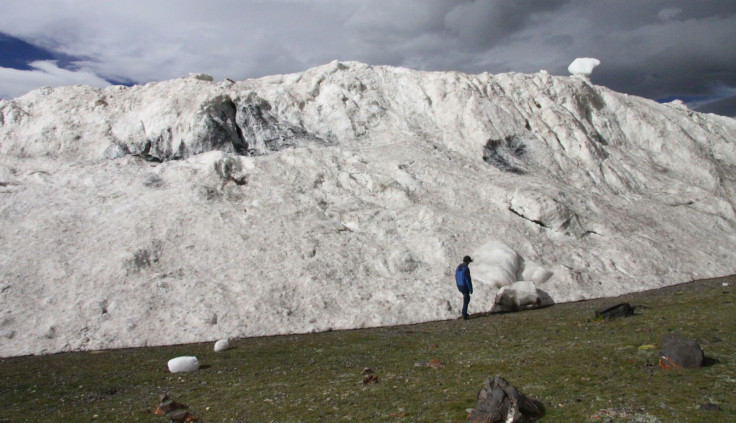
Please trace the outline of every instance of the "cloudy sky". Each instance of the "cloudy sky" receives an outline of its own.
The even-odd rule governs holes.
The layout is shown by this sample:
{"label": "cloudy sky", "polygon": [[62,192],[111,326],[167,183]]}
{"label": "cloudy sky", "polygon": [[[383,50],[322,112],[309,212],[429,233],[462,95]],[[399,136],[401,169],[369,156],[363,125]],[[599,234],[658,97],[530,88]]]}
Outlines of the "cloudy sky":
{"label": "cloudy sky", "polygon": [[592,82],[620,91],[659,100],[682,97],[692,105],[736,95],[736,0],[617,0],[601,1],[579,0],[200,0],[3,0],[0,18],[0,98],[13,98],[38,87],[77,84],[142,83],[186,76],[192,72],[205,72],[215,77],[239,80],[272,74],[297,72],[338,59],[427,70],[453,70],[470,73],[535,72],[544,69],[556,75],[568,75],[567,66],[576,57],[596,57],[602,62],[592,75]]}

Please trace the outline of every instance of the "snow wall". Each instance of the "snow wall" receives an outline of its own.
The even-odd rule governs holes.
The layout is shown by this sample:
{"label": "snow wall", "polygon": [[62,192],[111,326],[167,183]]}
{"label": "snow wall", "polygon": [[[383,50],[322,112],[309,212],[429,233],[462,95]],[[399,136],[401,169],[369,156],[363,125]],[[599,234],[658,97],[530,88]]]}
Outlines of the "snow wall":
{"label": "snow wall", "polygon": [[531,279],[557,303],[608,296],[736,273],[736,120],[693,112],[677,104],[664,104],[617,93],[579,78],[534,74],[471,75],[453,72],[424,72],[350,62],[336,62],[304,72],[243,81],[212,81],[204,75],[137,86],[43,88],[0,105],[0,356],[208,341],[219,339],[401,324],[459,317],[462,300],[454,284],[453,271],[464,255],[478,257],[471,266],[475,288],[470,313],[490,311],[496,291],[516,280]]}

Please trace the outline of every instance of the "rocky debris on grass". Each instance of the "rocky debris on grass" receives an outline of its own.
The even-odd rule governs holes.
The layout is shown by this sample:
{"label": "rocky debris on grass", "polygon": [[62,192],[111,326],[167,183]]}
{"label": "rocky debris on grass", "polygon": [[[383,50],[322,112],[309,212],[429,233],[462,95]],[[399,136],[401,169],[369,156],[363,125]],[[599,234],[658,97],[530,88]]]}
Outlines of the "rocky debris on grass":
{"label": "rocky debris on grass", "polygon": [[635,306],[631,306],[630,304],[625,302],[626,303],[620,303],[595,312],[595,320],[609,320],[621,317],[628,317],[634,315]]}
{"label": "rocky debris on grass", "polygon": [[620,421],[650,423],[658,423],[661,421],[643,410],[634,411],[621,408],[615,409],[600,409],[590,417],[591,422],[596,422],[600,421],[604,423],[611,423]]}
{"label": "rocky debris on grass", "polygon": [[364,375],[363,382],[364,385],[378,383],[378,376],[374,374],[373,375],[373,370],[369,367],[364,367],[361,372],[361,375]]}
{"label": "rocky debris on grass", "polygon": [[363,380],[363,384],[365,385],[377,383],[379,382],[378,377],[379,376],[375,375],[371,374],[373,375],[366,375]]}
{"label": "rocky debris on grass", "polygon": [[177,410],[166,415],[170,418],[171,422],[178,423],[204,423],[204,421],[200,419],[195,415],[185,410]]}
{"label": "rocky debris on grass", "polygon": [[478,394],[476,408],[471,411],[468,417],[468,422],[485,423],[495,423],[499,422],[512,423],[533,423],[543,416],[545,412],[544,405],[539,401],[531,399],[518,391],[499,375],[492,377],[487,377],[481,389]]}
{"label": "rocky debris on grass", "polygon": [[438,369],[444,366],[446,364],[438,359],[432,359],[428,361],[419,361],[414,363],[414,367],[427,367],[431,368]]}
{"label": "rocky debris on grass", "polygon": [[696,340],[670,336],[665,336],[662,340],[660,350],[660,355],[659,366],[665,369],[696,369],[702,366],[704,359],[704,354],[702,349]]}
{"label": "rocky debris on grass", "polygon": [[432,359],[427,363],[427,367],[433,368],[434,369],[438,369],[444,366],[444,362],[443,362],[438,359]]}
{"label": "rocky debris on grass", "polygon": [[184,404],[177,402],[172,399],[166,394],[159,394],[159,404],[155,410],[153,414],[159,415],[163,415],[174,411],[188,408],[188,406]]}
{"label": "rocky debris on grass", "polygon": [[159,404],[153,412],[156,415],[166,415],[172,422],[191,423],[197,422],[204,423],[204,421],[200,419],[195,415],[191,413],[186,409],[190,408],[186,405],[175,401],[166,394],[159,394]]}
{"label": "rocky debris on grass", "polygon": [[229,340],[227,339],[221,339],[216,342],[214,346],[214,351],[217,352],[221,352],[226,350],[230,348]]}
{"label": "rocky debris on grass", "polygon": [[192,356],[180,356],[182,357],[177,357],[168,361],[168,367],[171,373],[186,372],[191,372],[195,371],[199,369],[199,363],[196,357]]}

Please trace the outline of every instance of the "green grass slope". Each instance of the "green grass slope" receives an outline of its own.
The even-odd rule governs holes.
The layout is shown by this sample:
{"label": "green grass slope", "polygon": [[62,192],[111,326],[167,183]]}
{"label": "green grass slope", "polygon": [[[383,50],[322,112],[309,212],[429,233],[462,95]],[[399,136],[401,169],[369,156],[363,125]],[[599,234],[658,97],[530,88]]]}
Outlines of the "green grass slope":
{"label": "green grass slope", "polygon": [[[527,396],[544,402],[547,412],[542,422],[693,422],[736,421],[736,307],[733,302],[734,276],[605,299],[557,305],[539,310],[496,315],[476,314],[469,321],[453,320],[406,326],[234,340],[230,350],[215,354],[212,343],[9,358],[0,359],[0,422],[73,422],[112,421],[169,422],[168,417],[154,414],[161,392],[190,407],[189,412],[207,422],[328,422],[347,421],[464,422],[485,377],[499,374]],[[663,370],[657,365],[659,341],[669,333],[698,339],[709,362],[699,370]],[[594,321],[595,310],[624,301],[640,306],[635,316],[606,322]],[[182,355],[196,355],[202,367],[198,372],[171,374],[165,365],[170,358]],[[364,385],[362,369],[370,367],[379,382]]]}

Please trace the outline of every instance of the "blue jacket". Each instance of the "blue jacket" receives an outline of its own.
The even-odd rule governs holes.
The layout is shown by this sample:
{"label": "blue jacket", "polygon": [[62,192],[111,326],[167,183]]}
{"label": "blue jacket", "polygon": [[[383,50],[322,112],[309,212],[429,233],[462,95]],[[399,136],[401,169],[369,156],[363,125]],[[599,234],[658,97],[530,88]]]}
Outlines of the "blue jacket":
{"label": "blue jacket", "polygon": [[456,270],[455,277],[458,289],[462,292],[467,290],[471,295],[473,292],[472,282],[469,267],[464,262],[458,266]]}

